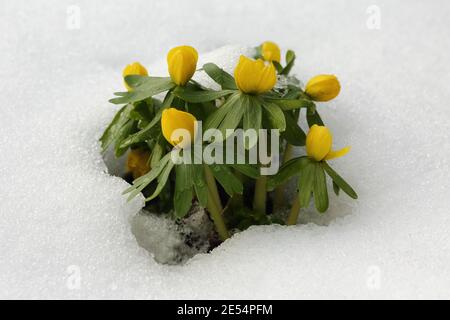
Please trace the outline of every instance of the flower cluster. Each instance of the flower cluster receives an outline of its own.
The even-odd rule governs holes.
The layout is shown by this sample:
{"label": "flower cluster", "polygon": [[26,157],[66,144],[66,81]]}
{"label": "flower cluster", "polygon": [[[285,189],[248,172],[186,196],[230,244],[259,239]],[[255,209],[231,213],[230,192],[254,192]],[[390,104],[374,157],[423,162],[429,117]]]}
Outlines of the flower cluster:
{"label": "flower cluster", "polygon": [[[208,63],[197,69],[198,54],[194,47],[181,46],[171,49],[167,55],[167,65],[169,77],[154,77],[138,62],[126,66],[123,73],[126,92],[117,92],[110,102],[123,105],[100,139],[104,151],[112,145],[117,158],[127,153],[127,169],[133,180],[132,186],[124,192],[129,194],[130,199],[141,193],[146,197],[147,205],[180,219],[188,215],[194,202],[206,208],[215,225],[219,238],[225,241],[230,235],[230,230],[242,230],[251,225],[276,223],[296,224],[300,210],[308,206],[312,198],[318,211],[323,212],[328,209],[327,175],[331,178],[334,192],[343,191],[352,198],[358,198],[355,192],[326,162],[344,155],[351,149],[346,147],[338,151],[332,151],[332,134],[319,115],[316,103],[333,100],[340,93],[340,83],[335,75],[318,75],[309,80],[304,88],[299,80],[290,74],[296,58],[292,50],[287,51],[283,62],[280,49],[276,43],[267,41],[256,48],[253,56],[241,56],[234,70],[233,76],[214,64]],[[221,139],[228,141],[236,130],[264,132],[275,129],[279,134],[280,148],[270,148],[270,161],[281,158],[282,164],[276,175],[262,175],[260,169],[269,165],[259,157],[256,162],[233,163],[173,162],[173,151],[186,155],[193,154],[193,145],[204,131],[212,129],[225,133],[215,140],[200,141],[200,148],[212,148]],[[280,214],[286,205],[285,196],[285,186],[288,179],[297,179],[297,193],[292,202],[289,217],[284,217]],[[220,90],[207,89],[192,79],[196,72],[204,72],[220,85]],[[258,135],[245,140],[244,159],[251,153],[263,137]],[[293,147],[304,147],[305,155],[293,157]],[[299,123],[304,115],[309,128],[307,135]],[[160,100],[154,97],[165,92],[164,99]]]}

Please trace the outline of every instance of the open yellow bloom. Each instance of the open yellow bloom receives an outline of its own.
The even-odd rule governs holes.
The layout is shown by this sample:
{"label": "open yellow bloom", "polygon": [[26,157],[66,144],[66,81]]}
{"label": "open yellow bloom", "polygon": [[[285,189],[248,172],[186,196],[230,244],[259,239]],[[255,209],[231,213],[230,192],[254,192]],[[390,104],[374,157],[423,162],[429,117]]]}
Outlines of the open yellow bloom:
{"label": "open yellow bloom", "polygon": [[150,171],[150,167],[148,163],[150,156],[151,155],[149,151],[141,148],[133,149],[129,152],[126,165],[127,171],[132,173],[133,178],[136,179],[144,175]]}
{"label": "open yellow bloom", "polygon": [[[178,110],[174,108],[168,108],[163,111],[161,121],[161,126],[163,135],[167,141],[173,145],[180,148],[184,148],[188,146],[195,140],[196,128],[196,118],[192,114]],[[185,129],[182,131],[176,131],[179,129]]]}
{"label": "open yellow bloom", "polygon": [[[124,68],[123,72],[123,76],[124,78],[129,75],[137,75],[148,76],[148,73],[145,67],[143,66],[138,62],[134,62],[134,63],[128,65]],[[128,91],[131,91],[132,89],[124,80],[125,87],[126,87]]]}
{"label": "open yellow bloom", "polygon": [[264,60],[269,61],[275,61],[279,63],[280,63],[281,57],[280,49],[276,43],[269,41],[265,41],[261,46],[261,54]]}
{"label": "open yellow bloom", "polygon": [[306,139],[306,149],[307,155],[317,161],[328,160],[336,158],[343,156],[349,152],[350,148],[348,146],[340,150],[336,151],[332,151],[332,135],[329,129],[325,126],[313,125],[310,129]]}
{"label": "open yellow bloom", "polygon": [[313,100],[318,101],[328,101],[333,99],[339,94],[340,90],[340,84],[336,76],[332,75],[319,75],[310,79],[307,84],[305,91]]}
{"label": "open yellow bloom", "polygon": [[197,50],[190,46],[177,46],[179,47],[172,48],[167,55],[168,70],[172,81],[178,85],[184,86],[192,77],[195,72],[198,59],[198,55]]}
{"label": "open yellow bloom", "polygon": [[239,62],[235,69],[234,73],[236,84],[242,92],[252,94],[258,94],[266,92],[272,89],[276,83],[277,77],[275,68],[272,63],[266,65],[262,59],[254,60],[241,55]]}

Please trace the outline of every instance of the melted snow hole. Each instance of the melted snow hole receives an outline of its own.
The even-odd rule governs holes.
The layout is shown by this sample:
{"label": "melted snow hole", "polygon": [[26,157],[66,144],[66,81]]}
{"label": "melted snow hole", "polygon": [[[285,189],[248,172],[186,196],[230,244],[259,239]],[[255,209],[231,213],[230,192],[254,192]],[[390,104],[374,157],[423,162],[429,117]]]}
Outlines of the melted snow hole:
{"label": "melted snow hole", "polygon": [[[204,209],[194,204],[187,218],[176,221],[170,217],[165,213],[148,211],[145,207],[130,218],[131,230],[139,245],[151,253],[156,261],[163,264],[180,264],[184,263],[195,255],[201,253],[205,253],[211,250],[217,243],[217,239],[215,239],[213,225]],[[104,155],[104,160],[110,174],[127,180],[125,169],[127,154],[117,159],[114,156],[113,152],[109,151]]]}

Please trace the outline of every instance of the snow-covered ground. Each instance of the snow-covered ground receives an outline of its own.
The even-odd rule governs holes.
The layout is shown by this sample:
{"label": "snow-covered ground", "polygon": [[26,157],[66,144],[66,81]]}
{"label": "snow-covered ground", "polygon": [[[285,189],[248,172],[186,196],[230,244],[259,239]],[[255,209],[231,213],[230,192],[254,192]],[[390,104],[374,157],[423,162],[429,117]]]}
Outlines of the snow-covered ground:
{"label": "snow-covered ground", "polygon": [[[450,124],[450,18],[450,4],[447,0],[419,1],[365,0],[343,1],[148,1],[109,1],[91,0],[17,1],[0,0],[0,298],[446,298],[450,298],[450,194],[449,190]],[[294,71],[303,81],[318,73],[336,73],[344,88],[337,100],[319,107],[326,122],[333,129],[337,146],[352,145],[352,153],[331,163],[358,191],[360,198],[356,202],[344,196],[332,198],[329,212],[322,218],[312,211],[303,214],[302,221],[317,222],[292,227],[270,226],[253,228],[235,236],[210,254],[197,256],[184,266],[167,266],[156,263],[147,251],[138,246],[128,220],[143,205],[139,199],[127,205],[121,194],[127,184],[119,178],[108,175],[97,140],[117,108],[107,102],[114,91],[122,90],[121,71],[125,64],[137,60],[148,66],[151,73],[161,67],[160,61],[171,47],[181,44],[191,44],[204,53],[228,44],[256,45],[268,39],[278,42],[282,48],[293,48],[299,56]],[[80,9],[80,29],[74,19]],[[379,30],[376,23],[377,9],[379,13]]]}

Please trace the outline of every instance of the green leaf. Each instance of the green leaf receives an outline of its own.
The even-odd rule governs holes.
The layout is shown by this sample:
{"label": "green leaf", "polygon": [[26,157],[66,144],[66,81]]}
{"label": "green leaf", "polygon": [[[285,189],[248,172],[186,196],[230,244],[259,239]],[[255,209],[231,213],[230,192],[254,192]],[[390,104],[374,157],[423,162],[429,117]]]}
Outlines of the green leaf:
{"label": "green leaf", "polygon": [[349,196],[354,199],[355,199],[359,198],[357,194],[350,185],[339,175],[324,161],[320,163],[323,168],[331,178],[335,184]]}
{"label": "green leaf", "polygon": [[162,111],[168,107],[169,107],[173,100],[174,96],[170,91],[166,96],[161,107],[155,115],[153,119],[144,128],[132,135],[125,139],[121,143],[121,148],[127,148],[132,145],[137,143],[144,142],[152,136],[155,132],[159,132],[160,124],[160,120],[162,115]]}
{"label": "green leaf", "polygon": [[280,74],[284,75],[288,75],[294,65],[296,56],[294,51],[290,50],[288,50],[286,54],[286,65]]}
{"label": "green leaf", "polygon": [[216,65],[212,63],[208,63],[204,65],[203,64],[203,69],[214,81],[220,85],[221,85],[222,89],[226,89],[237,90],[237,87],[234,79],[231,75],[220,68]]}
{"label": "green leaf", "polygon": [[299,175],[302,169],[310,163],[309,157],[304,156],[302,157],[294,158],[284,163],[276,174],[268,177],[267,186],[268,190],[272,190],[279,186],[283,184],[289,179],[295,176]]}
{"label": "green leaf", "polygon": [[185,216],[188,212],[192,205],[192,198],[193,194],[192,189],[192,179],[191,166],[186,164],[180,164],[175,166],[176,178],[175,184],[174,205],[175,213],[176,217],[181,218]]}
{"label": "green leaf", "polygon": [[236,92],[233,90],[226,90],[218,91],[206,90],[202,91],[198,90],[192,90],[191,88],[181,87],[177,87],[173,92],[176,96],[185,101],[192,103],[201,103],[215,100],[233,93]]}
{"label": "green leaf", "polygon": [[155,190],[151,196],[147,198],[146,197],[146,201],[149,201],[157,197],[164,187],[167,182],[168,179],[172,169],[174,167],[174,163],[171,161],[170,156],[170,152],[169,155],[169,160],[162,171],[161,172],[158,177],[158,184]]}
{"label": "green leaf", "polygon": [[206,207],[208,199],[208,189],[205,178],[204,173],[204,169],[202,164],[192,164],[191,167],[193,179],[194,189],[198,199],[199,203],[202,207]]}
{"label": "green leaf", "polygon": [[270,101],[278,105],[281,109],[285,111],[290,110],[302,108],[310,108],[314,106],[313,102],[307,99],[270,99]]}
{"label": "green leaf", "polygon": [[129,119],[129,115],[134,106],[130,105],[130,104],[123,107],[117,112],[112,121],[105,130],[103,134],[100,139],[102,151],[104,153],[110,144],[117,140],[118,134],[123,126],[126,124]]}
{"label": "green leaf", "polygon": [[204,130],[210,129],[213,128],[218,128],[225,118],[239,101],[240,97],[240,93],[236,93],[228,97],[224,104],[218,108],[217,109],[217,110],[208,117],[204,125]]}
{"label": "green leaf", "polygon": [[297,99],[300,97],[302,92],[300,88],[296,86],[292,85],[288,85],[288,91],[283,95],[282,99],[289,99],[287,100]]}
{"label": "green leaf", "polygon": [[284,114],[278,105],[277,105],[273,103],[264,103],[263,106],[264,110],[263,114],[265,119],[269,122],[272,128],[279,129],[281,133],[282,132],[285,131],[286,127],[286,122]]}
{"label": "green leaf", "polygon": [[242,119],[244,111],[244,108],[242,107],[243,101],[243,95],[239,93],[235,93],[228,98],[227,101],[212,114],[208,118],[205,123],[204,130],[212,128],[221,130],[224,140],[228,137],[226,134],[226,129],[234,130],[238,126]]}
{"label": "green leaf", "polygon": [[332,183],[333,187],[333,190],[336,195],[339,196],[340,189],[338,185],[333,181]]}
{"label": "green leaf", "polygon": [[295,146],[303,146],[305,145],[306,137],[305,133],[303,131],[299,126],[297,122],[292,115],[292,113],[288,112],[284,112],[286,123],[286,129],[285,131],[281,133],[281,136],[291,144]]}
{"label": "green leaf", "polygon": [[212,170],[213,175],[226,191],[228,195],[233,196],[234,193],[241,194],[243,193],[243,187],[242,183],[233,173],[226,165],[213,164],[209,165]]}
{"label": "green leaf", "polygon": [[147,121],[147,122],[151,120],[153,116],[152,107],[152,100],[147,99],[146,101],[142,101],[134,103],[134,108],[129,116],[136,120]]}
{"label": "green leaf", "polygon": [[230,135],[230,133],[227,133],[227,129],[233,130],[237,127],[238,127],[243,117],[244,112],[244,108],[242,106],[242,96],[244,96],[239,94],[237,96],[238,98],[239,99],[235,100],[229,109],[229,111],[225,116],[223,120],[219,126],[218,129],[222,132],[224,139],[228,138]]}
{"label": "green leaf", "polygon": [[326,179],[325,173],[320,163],[315,163],[315,175],[313,187],[314,191],[314,199],[316,208],[319,212],[323,213],[328,209],[329,203],[327,188]]}
{"label": "green leaf", "polygon": [[125,80],[127,83],[136,85],[135,89],[132,91],[121,93],[115,93],[116,95],[120,95],[121,97],[108,100],[112,103],[117,104],[130,103],[143,100],[165,91],[167,91],[177,86],[172,82],[170,78],[152,77],[148,77],[135,75],[125,76]]}
{"label": "green leaf", "polygon": [[172,82],[172,88],[175,84],[172,81],[170,77],[156,77],[136,75],[127,75],[124,79],[130,87],[136,90],[142,91],[146,91],[159,90],[158,88],[165,87],[167,83]]}
{"label": "green leaf", "polygon": [[308,110],[307,113],[307,122],[309,127],[311,127],[315,124],[319,125],[320,126],[324,126],[324,124],[318,112],[316,111],[313,112]]}
{"label": "green leaf", "polygon": [[272,61],[273,64],[277,71],[277,73],[281,74],[282,70],[283,70],[283,68],[280,63],[279,63],[276,61]]}
{"label": "green leaf", "polygon": [[159,125],[162,113],[162,110],[160,110],[148,125],[139,131],[129,136],[121,142],[120,147],[121,148],[127,148],[132,145],[137,143],[144,142],[150,138],[154,132],[158,132],[159,128],[160,127],[155,125]]}
{"label": "green leaf", "polygon": [[165,149],[165,139],[161,133],[156,140],[156,142],[153,147],[150,159],[150,167],[153,168],[153,167],[157,166],[161,159]]}
{"label": "green leaf", "polygon": [[311,197],[312,192],[313,194],[313,189],[315,178],[315,173],[316,167],[315,163],[310,161],[301,169],[299,176],[298,185],[299,195],[300,207],[306,208],[309,204]]}
{"label": "green leaf", "polygon": [[260,172],[258,167],[256,165],[248,164],[230,164],[230,166],[239,172],[251,178],[256,179],[260,176]]}
{"label": "green leaf", "polygon": [[[255,97],[248,95],[242,95],[241,100],[243,111],[243,130],[245,131],[249,129],[253,129],[258,134],[261,127],[262,117],[262,110],[261,103]],[[251,135],[251,139],[245,139],[245,148],[248,149],[252,148],[258,141],[258,136]]]}
{"label": "green leaf", "polygon": [[131,193],[129,194],[128,201],[132,199],[154,180],[157,178],[166,166],[170,160],[170,154],[168,154],[162,158],[158,165],[154,167],[146,174],[133,181],[133,185],[121,193],[123,194]]}
{"label": "green leaf", "polygon": [[135,131],[137,122],[133,120],[128,120],[120,129],[117,134],[116,138],[115,151],[115,155],[117,158],[121,156],[125,153],[129,146],[122,146],[122,141],[131,135],[131,133]]}

